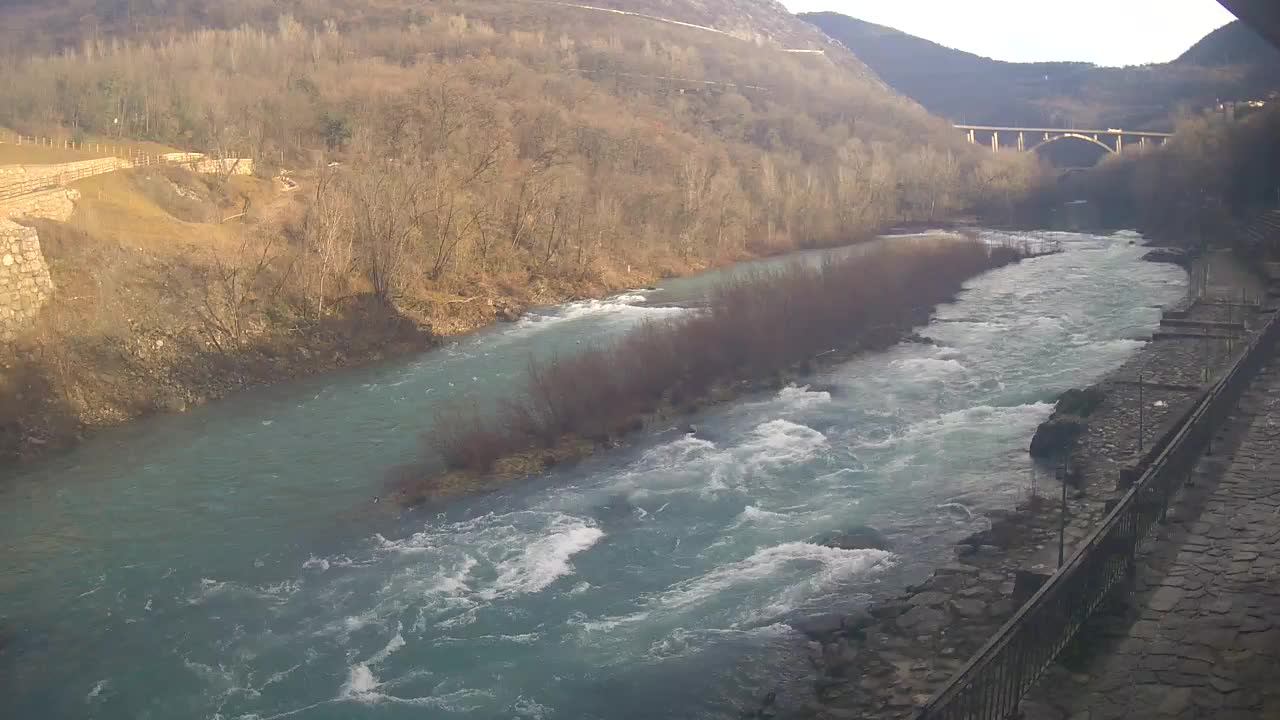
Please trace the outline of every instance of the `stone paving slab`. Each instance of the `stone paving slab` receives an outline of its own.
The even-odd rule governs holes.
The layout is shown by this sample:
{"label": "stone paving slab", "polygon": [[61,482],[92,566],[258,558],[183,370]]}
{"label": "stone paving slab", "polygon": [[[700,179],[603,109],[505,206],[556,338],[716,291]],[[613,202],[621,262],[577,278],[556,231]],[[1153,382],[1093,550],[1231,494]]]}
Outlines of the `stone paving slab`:
{"label": "stone paving slab", "polygon": [[1234,436],[1231,453],[1203,458],[1188,488],[1138,566],[1131,600],[1124,614],[1105,614],[1090,622],[1082,633],[1078,657],[1069,655],[1051,671],[1023,705],[1027,720],[1143,720],[1147,718],[1280,718],[1280,366],[1279,362],[1256,379],[1226,431]]}
{"label": "stone paving slab", "polygon": [[1256,320],[1257,313],[1251,308],[1245,308],[1238,305],[1238,297],[1233,304],[1219,304],[1212,302],[1206,302],[1198,303],[1187,311],[1187,319],[1191,320],[1213,322],[1227,322],[1234,323],[1247,322],[1251,323]]}
{"label": "stone paving slab", "polygon": [[1155,341],[1143,349],[1141,353],[1110,377],[1136,382],[1140,374],[1144,382],[1172,385],[1201,385],[1212,381],[1247,342],[1248,338],[1242,336],[1232,342],[1225,337],[1192,337],[1193,333],[1188,332],[1176,337],[1169,337]]}

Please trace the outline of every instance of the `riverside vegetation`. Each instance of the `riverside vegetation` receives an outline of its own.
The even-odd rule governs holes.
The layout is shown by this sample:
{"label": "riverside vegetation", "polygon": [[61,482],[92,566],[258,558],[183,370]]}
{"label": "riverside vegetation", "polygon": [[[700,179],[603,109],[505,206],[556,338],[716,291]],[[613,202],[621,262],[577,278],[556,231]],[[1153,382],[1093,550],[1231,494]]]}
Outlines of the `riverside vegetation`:
{"label": "riverside vegetation", "polygon": [[1275,209],[1280,192],[1280,108],[1269,107],[1235,122],[1212,116],[1186,117],[1179,121],[1174,137],[1165,146],[1108,157],[1095,168],[1065,178],[1061,183],[1039,187],[1018,204],[1017,214],[1025,223],[1040,226],[1063,202],[1085,200],[1095,211],[1098,221],[1106,227],[1135,227],[1161,242],[1197,249],[1211,242],[1233,242],[1244,255],[1258,260],[1276,256],[1277,248],[1244,245],[1245,235],[1237,231],[1259,213]]}
{"label": "riverside vegetation", "polygon": [[[15,459],[68,443],[84,432],[159,410],[177,409],[248,386],[429,346],[434,336],[465,331],[530,305],[596,294],[743,258],[860,241],[895,223],[943,218],[967,208],[1010,207],[1038,176],[1034,158],[968,148],[947,124],[885,88],[851,55],[769,2],[666,7],[666,17],[731,29],[725,34],[556,5],[478,1],[462,3],[296,3],[283,15],[274,2],[176,3],[135,22],[122,3],[98,3],[88,16],[56,2],[33,15],[23,2],[0,10],[8,28],[38,17],[61,46],[37,53],[16,42],[0,61],[0,124],[30,134],[127,138],[254,159],[263,177],[290,167],[302,190],[286,196],[264,179],[201,179],[141,170],[84,181],[81,202],[69,223],[38,223],[58,291],[28,338],[7,351],[0,383],[0,456]],[[780,52],[795,46],[823,48],[826,55]],[[638,3],[613,3],[622,9],[655,10]]]}
{"label": "riverside vegetation", "polygon": [[855,255],[817,265],[794,263],[780,271],[752,275],[725,283],[709,291],[705,309],[677,319],[646,323],[605,347],[530,364],[526,389],[493,412],[457,407],[427,433],[429,446],[444,462],[446,473],[401,483],[402,498],[411,502],[497,480],[521,476],[613,443],[652,417],[668,417],[695,409],[704,401],[732,397],[741,383],[785,383],[789,373],[805,371],[815,358],[839,351],[852,352],[880,349],[899,341],[910,328],[927,320],[935,305],[952,299],[966,281],[980,273],[1026,257],[1028,248],[989,245],[975,239],[896,240]]}

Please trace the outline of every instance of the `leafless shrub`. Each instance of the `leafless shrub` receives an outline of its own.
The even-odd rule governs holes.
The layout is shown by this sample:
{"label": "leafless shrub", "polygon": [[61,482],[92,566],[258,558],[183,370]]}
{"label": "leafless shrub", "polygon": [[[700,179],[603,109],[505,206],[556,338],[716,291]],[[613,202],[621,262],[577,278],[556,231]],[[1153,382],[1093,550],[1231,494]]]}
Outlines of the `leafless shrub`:
{"label": "leafless shrub", "polygon": [[530,363],[524,390],[486,418],[471,409],[448,412],[429,434],[430,444],[450,468],[486,472],[507,454],[554,446],[568,435],[600,441],[635,428],[639,418],[666,403],[678,406],[706,395],[719,381],[766,377],[835,347],[871,348],[891,343],[936,304],[950,299],[973,275],[1023,257],[1019,247],[991,247],[975,240],[898,242],[848,258],[815,265],[797,262],[778,271],[762,272],[725,282],[710,292],[707,311],[681,319],[643,324],[609,346],[575,355]]}

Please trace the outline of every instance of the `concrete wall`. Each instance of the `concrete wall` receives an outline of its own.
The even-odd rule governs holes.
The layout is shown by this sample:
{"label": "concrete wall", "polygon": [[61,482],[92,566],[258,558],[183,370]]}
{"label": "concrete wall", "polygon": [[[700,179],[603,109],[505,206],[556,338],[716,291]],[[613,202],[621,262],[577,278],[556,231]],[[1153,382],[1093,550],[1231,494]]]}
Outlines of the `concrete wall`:
{"label": "concrete wall", "polygon": [[40,247],[39,239],[35,230],[17,224],[9,220],[0,219],[0,342],[12,342],[18,333],[27,328],[48,299],[53,289],[52,281]]}

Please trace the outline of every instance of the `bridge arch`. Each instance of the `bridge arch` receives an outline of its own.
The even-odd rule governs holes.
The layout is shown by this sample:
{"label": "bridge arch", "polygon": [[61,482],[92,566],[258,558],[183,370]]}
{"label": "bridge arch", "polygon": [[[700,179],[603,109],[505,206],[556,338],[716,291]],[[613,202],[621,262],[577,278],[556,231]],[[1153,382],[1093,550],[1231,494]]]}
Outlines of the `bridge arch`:
{"label": "bridge arch", "polygon": [[1117,154],[1116,149],[1092,137],[1077,133],[1063,133],[1030,147],[1029,151],[1034,152],[1054,143],[1064,140],[1071,139],[1078,139],[1095,145],[1103,149],[1110,154]]}

